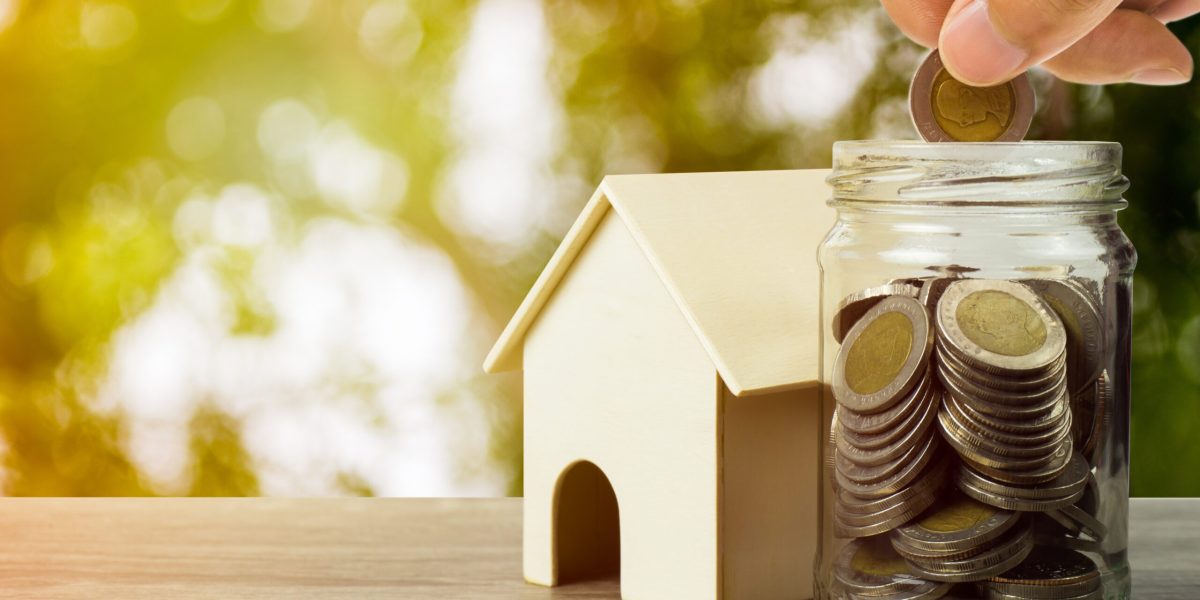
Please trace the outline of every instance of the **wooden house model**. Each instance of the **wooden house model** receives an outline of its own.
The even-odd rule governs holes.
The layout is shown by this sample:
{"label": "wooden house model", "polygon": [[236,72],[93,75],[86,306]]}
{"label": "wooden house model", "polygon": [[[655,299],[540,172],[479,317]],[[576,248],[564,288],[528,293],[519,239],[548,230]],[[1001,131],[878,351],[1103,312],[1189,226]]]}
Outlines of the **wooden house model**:
{"label": "wooden house model", "polygon": [[810,598],[818,513],[819,461],[818,284],[817,247],[833,221],[823,170],[611,176],[602,182],[485,360],[488,372],[524,369],[524,575],[528,582],[550,586],[619,572],[622,597],[635,599]]}

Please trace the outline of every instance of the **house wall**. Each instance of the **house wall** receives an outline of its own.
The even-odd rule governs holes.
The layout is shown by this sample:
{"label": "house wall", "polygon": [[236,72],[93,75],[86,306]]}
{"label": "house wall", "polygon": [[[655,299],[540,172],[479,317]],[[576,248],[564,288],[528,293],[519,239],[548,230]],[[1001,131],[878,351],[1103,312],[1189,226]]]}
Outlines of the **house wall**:
{"label": "house wall", "polygon": [[617,497],[620,525],[622,595],[634,599],[716,598],[720,594],[718,543],[718,409],[721,390],[715,367],[622,222],[610,210],[527,335],[524,351],[525,385],[525,481],[524,566],[527,580],[549,586],[558,583],[552,548],[554,488],[562,471],[575,460],[591,460],[608,476]]}
{"label": "house wall", "polygon": [[819,387],[738,399],[725,388],[722,403],[723,420],[721,481],[723,489],[721,536],[723,548],[723,589],[725,598],[751,598],[763,600],[812,597],[813,563],[818,541],[819,442],[825,438],[820,434]]}

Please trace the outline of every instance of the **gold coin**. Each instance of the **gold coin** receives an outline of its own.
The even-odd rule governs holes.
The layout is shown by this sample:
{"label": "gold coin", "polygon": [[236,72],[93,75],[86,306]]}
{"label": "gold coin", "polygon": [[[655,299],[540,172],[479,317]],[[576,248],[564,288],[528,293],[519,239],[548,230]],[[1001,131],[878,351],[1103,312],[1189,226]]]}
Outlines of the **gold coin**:
{"label": "gold coin", "polygon": [[846,380],[849,387],[856,393],[865,395],[877,392],[897,377],[906,362],[911,351],[914,334],[913,323],[905,314],[898,312],[886,312],[867,325],[847,354],[846,369]]}
{"label": "gold coin", "polygon": [[1022,140],[1029,129],[1035,107],[1036,100],[1027,75],[1023,73],[1010,81],[996,86],[984,87],[970,86],[955,79],[944,67],[938,52],[934,49],[915,72],[909,91],[909,107],[914,126],[925,141],[936,142],[1013,142]]}
{"label": "gold coin", "polygon": [[1010,126],[1014,112],[1015,92],[1011,83],[982,88],[970,86],[957,81],[943,68],[934,79],[932,105],[935,119],[942,130],[958,141],[973,142],[984,142],[997,140]]}
{"label": "gold coin", "polygon": [[964,530],[974,527],[996,513],[996,509],[965,496],[958,496],[952,501],[920,520],[917,524],[927,530],[940,533]]}
{"label": "gold coin", "polygon": [[972,342],[989,351],[1007,356],[1024,356],[1040,348],[1045,342],[1047,335],[1045,323],[1028,304],[1006,292],[994,290],[981,290],[966,296],[957,307],[956,318],[963,332]]}
{"label": "gold coin", "polygon": [[909,574],[909,567],[902,557],[898,555],[890,545],[881,539],[872,539],[861,544],[852,557],[850,566],[859,573],[876,576],[884,576],[905,575]]}

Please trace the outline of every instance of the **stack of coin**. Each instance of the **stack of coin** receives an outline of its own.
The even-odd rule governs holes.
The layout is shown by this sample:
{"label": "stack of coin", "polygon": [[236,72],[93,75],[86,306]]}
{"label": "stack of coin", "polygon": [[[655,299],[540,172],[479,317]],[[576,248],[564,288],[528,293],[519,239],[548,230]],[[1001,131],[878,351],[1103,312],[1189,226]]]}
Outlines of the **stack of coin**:
{"label": "stack of coin", "polygon": [[832,432],[834,439],[834,475],[837,491],[834,526],[841,537],[863,537],[883,533],[914,518],[931,505],[946,475],[946,461],[937,459],[940,441],[934,426],[942,394],[929,367],[934,337],[929,316],[923,305],[912,297],[917,289],[899,285],[903,295],[889,295],[877,300],[847,331],[835,362],[832,389],[837,402],[837,421]]}
{"label": "stack of coin", "polygon": [[[940,431],[972,473],[998,486],[1032,488],[1054,481],[1066,470],[1072,456],[1071,417],[1068,401],[1066,332],[1053,310],[1028,286],[1008,280],[964,279],[948,284],[936,306],[936,372],[946,391],[938,417]],[[962,491],[1002,508],[1015,508],[1011,499],[980,492],[977,486],[965,486],[959,479]],[[1044,501],[1041,508],[1019,510],[1047,510],[1075,501],[1068,496],[1050,499],[1044,494],[1028,492]]]}
{"label": "stack of coin", "polygon": [[850,541],[838,554],[833,567],[834,580],[846,595],[852,598],[874,598],[880,600],[932,600],[946,595],[950,590],[951,584],[923,580],[913,575],[907,564],[893,549],[883,536]]}
{"label": "stack of coin", "polygon": [[1022,561],[1033,547],[1031,524],[1021,513],[1000,509],[960,494],[954,494],[913,523],[894,530],[890,535],[892,546],[905,560],[912,572],[925,579],[948,582],[978,581],[1006,572]]}
{"label": "stack of coin", "polygon": [[1070,549],[1035,546],[1032,552],[1016,567],[1000,575],[977,584],[978,594],[984,598],[999,600],[1097,600],[1102,597],[1101,578],[1098,568],[1092,560],[1076,551]]}

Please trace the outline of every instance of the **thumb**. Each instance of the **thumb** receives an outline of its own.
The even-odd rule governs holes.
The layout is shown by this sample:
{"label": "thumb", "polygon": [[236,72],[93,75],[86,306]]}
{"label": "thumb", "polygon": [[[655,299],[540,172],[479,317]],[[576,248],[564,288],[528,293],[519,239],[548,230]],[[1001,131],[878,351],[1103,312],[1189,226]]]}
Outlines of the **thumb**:
{"label": "thumb", "polygon": [[1120,4],[1121,0],[956,0],[947,15],[940,32],[939,52],[946,67],[956,78],[971,85],[984,86],[999,84],[1056,55],[1075,43],[1098,25]]}

